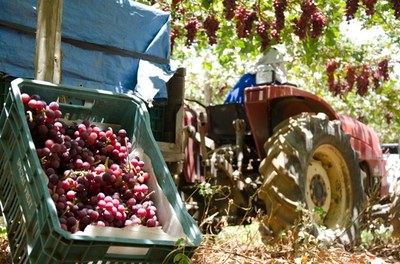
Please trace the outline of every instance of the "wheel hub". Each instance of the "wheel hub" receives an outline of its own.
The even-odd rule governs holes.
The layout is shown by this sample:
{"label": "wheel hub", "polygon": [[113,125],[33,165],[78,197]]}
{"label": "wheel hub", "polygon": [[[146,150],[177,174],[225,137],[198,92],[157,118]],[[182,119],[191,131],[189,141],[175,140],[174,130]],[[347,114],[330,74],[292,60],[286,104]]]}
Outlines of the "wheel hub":
{"label": "wheel hub", "polygon": [[331,201],[331,188],[328,175],[326,171],[321,162],[316,160],[312,160],[309,167],[307,172],[306,185],[306,200],[308,208],[312,210],[316,207],[322,208],[326,213],[329,210]]}
{"label": "wheel hub", "polygon": [[321,175],[317,174],[312,177],[312,179],[310,185],[311,192],[311,196],[312,200],[316,206],[321,207],[324,203],[326,199],[327,195],[327,192],[325,183],[322,179]]}

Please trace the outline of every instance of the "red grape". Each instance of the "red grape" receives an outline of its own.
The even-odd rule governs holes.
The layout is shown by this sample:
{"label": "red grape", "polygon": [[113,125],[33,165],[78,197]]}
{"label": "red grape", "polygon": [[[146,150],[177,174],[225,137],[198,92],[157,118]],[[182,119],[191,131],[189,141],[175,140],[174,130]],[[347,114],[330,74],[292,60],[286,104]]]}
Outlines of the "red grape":
{"label": "red grape", "polygon": [[26,104],[30,101],[31,97],[27,94],[26,93],[22,93],[21,96],[22,101],[25,105]]}

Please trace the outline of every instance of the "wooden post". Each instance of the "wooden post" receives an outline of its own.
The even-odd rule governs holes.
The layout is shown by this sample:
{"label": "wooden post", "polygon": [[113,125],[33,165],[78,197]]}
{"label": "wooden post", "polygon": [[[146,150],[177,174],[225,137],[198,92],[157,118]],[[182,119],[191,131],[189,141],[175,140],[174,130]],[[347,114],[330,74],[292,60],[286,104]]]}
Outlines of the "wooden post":
{"label": "wooden post", "polygon": [[36,44],[35,57],[34,61],[35,79],[47,81],[55,83],[61,83],[61,64],[62,60],[61,45],[61,36],[62,10],[63,0],[38,0],[38,16],[37,21]]}

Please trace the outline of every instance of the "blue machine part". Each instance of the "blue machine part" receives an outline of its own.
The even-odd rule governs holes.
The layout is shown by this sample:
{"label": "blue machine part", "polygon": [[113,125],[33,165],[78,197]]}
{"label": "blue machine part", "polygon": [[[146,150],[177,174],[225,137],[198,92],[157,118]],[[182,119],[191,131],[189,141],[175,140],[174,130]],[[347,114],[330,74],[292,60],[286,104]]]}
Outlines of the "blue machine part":
{"label": "blue machine part", "polygon": [[243,104],[244,102],[244,92],[245,88],[249,87],[253,87],[257,85],[256,84],[255,75],[250,73],[245,73],[238,81],[235,85],[229,92],[224,101],[224,103],[238,103]]}

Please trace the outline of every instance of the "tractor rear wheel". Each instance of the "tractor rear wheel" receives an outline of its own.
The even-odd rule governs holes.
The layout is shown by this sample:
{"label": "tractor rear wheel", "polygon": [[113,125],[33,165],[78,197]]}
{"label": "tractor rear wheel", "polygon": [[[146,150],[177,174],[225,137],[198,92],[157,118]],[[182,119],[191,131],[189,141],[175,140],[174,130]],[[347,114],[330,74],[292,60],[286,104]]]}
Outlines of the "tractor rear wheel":
{"label": "tractor rear wheel", "polygon": [[364,197],[363,184],[358,158],[349,141],[349,135],[344,134],[340,127],[340,122],[336,120],[332,121],[323,113],[316,114],[304,113],[285,120],[275,129],[275,133],[264,145],[266,157],[262,162],[259,169],[264,178],[264,183],[260,189],[259,196],[265,203],[267,210],[267,214],[260,228],[260,232],[264,235],[271,235],[276,239],[281,232],[291,227],[298,222],[301,216],[300,202],[307,212],[321,212],[318,214],[314,213],[311,221],[314,225],[313,232],[317,235],[321,226],[334,230],[343,229],[338,238],[342,243],[347,244],[354,240],[358,234],[358,228],[357,219],[362,210]]}

